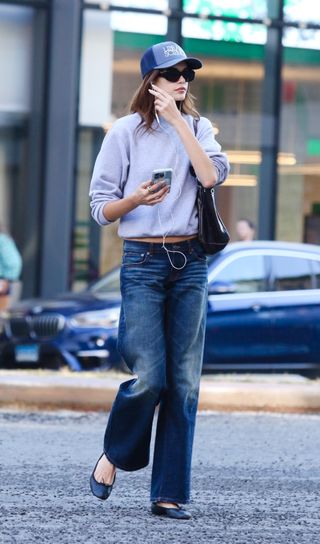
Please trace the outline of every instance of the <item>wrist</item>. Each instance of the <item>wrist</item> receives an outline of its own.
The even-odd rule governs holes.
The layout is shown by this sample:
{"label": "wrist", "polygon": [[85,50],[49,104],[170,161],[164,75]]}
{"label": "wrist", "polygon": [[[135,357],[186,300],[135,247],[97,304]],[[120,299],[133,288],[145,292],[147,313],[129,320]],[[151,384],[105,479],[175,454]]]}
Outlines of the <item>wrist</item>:
{"label": "wrist", "polygon": [[139,206],[140,202],[139,201],[139,197],[135,192],[127,197],[127,200],[130,206],[133,209]]}
{"label": "wrist", "polygon": [[180,114],[172,123],[172,124],[177,131],[179,131],[179,129],[182,129],[186,127],[187,125],[186,121],[184,119]]}

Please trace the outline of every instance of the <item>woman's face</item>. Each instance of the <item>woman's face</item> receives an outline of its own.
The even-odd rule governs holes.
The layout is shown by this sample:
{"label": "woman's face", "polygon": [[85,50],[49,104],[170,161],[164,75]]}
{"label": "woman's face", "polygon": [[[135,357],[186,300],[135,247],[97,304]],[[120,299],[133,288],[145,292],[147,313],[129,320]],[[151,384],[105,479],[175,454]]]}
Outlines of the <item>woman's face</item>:
{"label": "woman's face", "polygon": [[[158,76],[154,82],[158,87],[167,92],[177,101],[183,101],[186,96],[188,88],[188,84],[184,78],[182,74],[178,80],[179,81],[173,82],[169,81],[163,77]],[[184,70],[187,66],[187,62],[181,62],[173,66],[173,67],[180,71]]]}

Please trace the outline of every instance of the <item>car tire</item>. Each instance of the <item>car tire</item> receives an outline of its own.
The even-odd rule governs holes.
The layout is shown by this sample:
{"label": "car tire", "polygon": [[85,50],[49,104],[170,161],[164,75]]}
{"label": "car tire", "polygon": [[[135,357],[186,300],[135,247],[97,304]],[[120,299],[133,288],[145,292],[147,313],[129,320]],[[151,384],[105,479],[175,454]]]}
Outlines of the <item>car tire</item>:
{"label": "car tire", "polygon": [[49,355],[51,356],[46,356],[42,357],[40,363],[40,367],[45,369],[52,370],[62,370],[60,369],[65,368],[68,366],[64,360],[63,359],[63,358],[57,355]]}

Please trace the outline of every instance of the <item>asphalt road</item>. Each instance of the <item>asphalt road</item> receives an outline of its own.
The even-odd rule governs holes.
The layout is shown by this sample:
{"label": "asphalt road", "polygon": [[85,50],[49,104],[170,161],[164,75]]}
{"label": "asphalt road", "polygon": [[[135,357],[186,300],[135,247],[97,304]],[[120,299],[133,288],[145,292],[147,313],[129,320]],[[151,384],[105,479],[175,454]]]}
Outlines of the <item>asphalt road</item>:
{"label": "asphalt road", "polygon": [[100,502],[89,493],[88,479],[94,463],[100,453],[106,415],[98,413],[62,412],[25,412],[0,410],[0,455],[1,463],[0,486],[0,544],[29,543],[71,544],[75,543],[98,544],[106,543],[163,544],[177,543],[262,544],[320,544],[320,416],[255,413],[222,413],[200,414],[198,418],[194,454],[193,483],[193,500],[189,507],[193,514],[193,520],[178,522],[152,516],[149,511],[150,467],[134,473],[118,472],[115,488],[108,502]]}

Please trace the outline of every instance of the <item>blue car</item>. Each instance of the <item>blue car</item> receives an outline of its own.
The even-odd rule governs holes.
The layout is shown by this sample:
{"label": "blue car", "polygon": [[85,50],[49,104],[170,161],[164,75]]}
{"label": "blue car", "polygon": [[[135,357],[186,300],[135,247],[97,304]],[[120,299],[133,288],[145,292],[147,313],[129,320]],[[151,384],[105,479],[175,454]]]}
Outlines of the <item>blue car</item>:
{"label": "blue car", "polygon": [[[218,372],[295,372],[311,377],[320,376],[320,248],[314,245],[280,242],[257,241],[248,243],[230,243],[223,251],[209,259],[208,279],[209,289],[206,336],[203,367],[205,371]],[[119,281],[119,267],[102,277],[82,293],[68,293],[50,300],[24,300],[11,309],[1,320],[0,363],[1,368],[34,367],[59,368],[66,364],[73,370],[117,368],[127,370],[117,350],[117,330],[121,301]]]}

